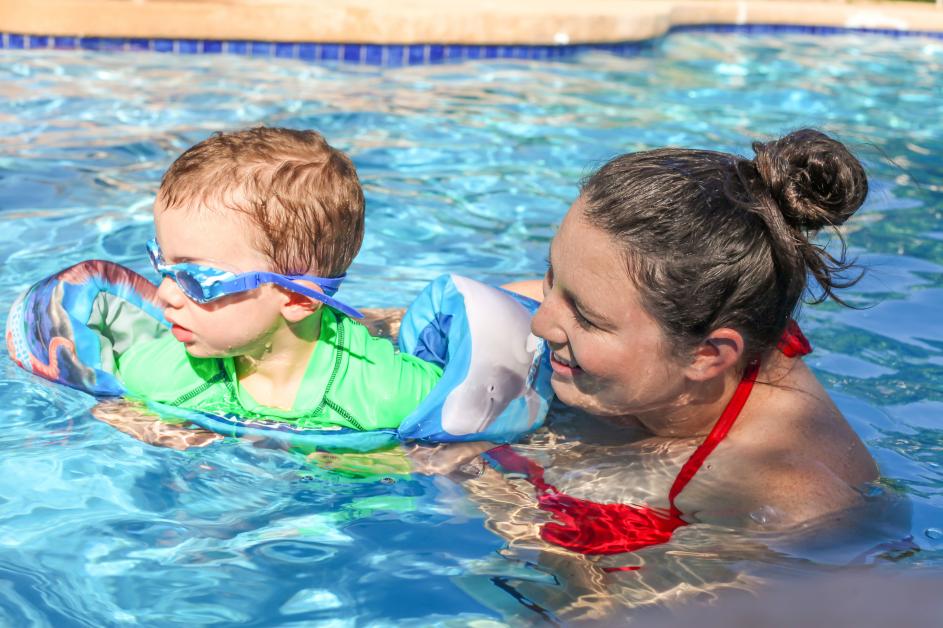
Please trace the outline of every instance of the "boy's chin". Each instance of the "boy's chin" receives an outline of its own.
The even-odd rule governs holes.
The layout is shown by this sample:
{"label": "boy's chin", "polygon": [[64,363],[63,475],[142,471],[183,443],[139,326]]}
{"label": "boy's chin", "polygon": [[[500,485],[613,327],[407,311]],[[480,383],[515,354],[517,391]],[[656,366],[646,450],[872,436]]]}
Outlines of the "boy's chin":
{"label": "boy's chin", "polygon": [[244,355],[250,350],[237,347],[228,347],[224,349],[208,346],[197,341],[189,343],[184,343],[185,349],[188,355],[195,358],[211,359],[218,358],[234,358],[238,356]]}
{"label": "boy's chin", "polygon": [[228,357],[225,352],[216,350],[203,346],[196,342],[191,343],[184,343],[185,349],[188,355],[195,358],[217,358]]}

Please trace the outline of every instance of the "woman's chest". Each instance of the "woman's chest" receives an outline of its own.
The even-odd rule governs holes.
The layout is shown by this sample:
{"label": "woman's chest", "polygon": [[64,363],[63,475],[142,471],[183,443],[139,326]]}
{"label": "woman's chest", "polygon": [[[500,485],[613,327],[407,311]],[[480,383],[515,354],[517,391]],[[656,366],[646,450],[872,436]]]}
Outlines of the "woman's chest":
{"label": "woman's chest", "polygon": [[682,466],[695,448],[696,443],[671,441],[644,437],[628,442],[613,443],[561,440],[550,435],[536,438],[526,445],[515,446],[515,450],[536,463],[542,471],[544,481],[560,492],[593,502],[631,504],[667,508],[669,492]]}

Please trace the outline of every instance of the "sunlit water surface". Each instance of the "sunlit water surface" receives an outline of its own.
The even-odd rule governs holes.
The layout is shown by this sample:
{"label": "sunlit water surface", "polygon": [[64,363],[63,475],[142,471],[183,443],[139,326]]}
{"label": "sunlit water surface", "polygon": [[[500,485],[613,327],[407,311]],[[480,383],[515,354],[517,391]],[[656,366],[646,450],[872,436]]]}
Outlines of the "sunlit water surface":
{"label": "sunlit water surface", "polygon": [[[678,33],[631,59],[595,52],[561,63],[510,61],[399,69],[323,68],[289,60],[39,51],[0,51],[0,309],[6,312],[15,294],[42,276],[84,258],[109,258],[147,274],[143,244],[151,232],[149,206],[162,172],[179,152],[217,130],[264,124],[316,128],[353,156],[367,190],[367,240],[341,296],[361,305],[403,306],[435,275],[452,270],[495,283],[542,274],[549,239],[577,190],[578,179],[614,154],[668,144],[749,153],[750,142],[806,125],[821,127],[847,141],[866,162],[874,191],[847,231],[852,251],[871,271],[846,297],[867,309],[806,308],[800,319],[817,350],[808,359],[881,465],[884,490],[903,496],[912,512],[837,542],[784,549],[780,538],[701,525],[684,527],[670,544],[614,561],[647,566],[641,571],[612,576],[601,585],[617,607],[660,603],[692,591],[702,598],[759,587],[760,581],[848,568],[911,573],[943,566],[943,430],[943,192],[938,166],[943,145],[943,46],[939,41],[868,36],[757,36]],[[584,596],[600,589],[579,561],[544,551],[533,543],[534,502],[526,486],[409,475],[396,455],[362,459],[340,473],[295,455],[232,441],[182,453],[140,443],[89,416],[92,398],[33,379],[4,358],[0,383],[0,624],[29,625],[369,624],[490,621],[515,623],[579,617],[600,603]],[[528,449],[537,457],[555,455],[555,480],[594,499],[645,499],[653,479],[674,473],[593,442],[593,424],[556,408],[553,433],[538,433]]]}

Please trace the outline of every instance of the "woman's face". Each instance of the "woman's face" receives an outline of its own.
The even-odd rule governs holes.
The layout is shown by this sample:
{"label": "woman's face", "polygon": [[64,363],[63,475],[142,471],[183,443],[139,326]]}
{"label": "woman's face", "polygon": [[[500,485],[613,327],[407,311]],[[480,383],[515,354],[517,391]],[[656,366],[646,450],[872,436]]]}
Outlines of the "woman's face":
{"label": "woman's face", "polygon": [[673,354],[660,327],[641,305],[639,294],[629,277],[623,250],[606,232],[588,223],[584,217],[582,200],[578,199],[570,209],[551,244],[548,269],[544,281],[544,299],[532,322],[533,333],[545,339],[551,348],[552,384],[555,393],[564,403],[598,415],[640,416],[679,405],[684,392],[683,366]]}

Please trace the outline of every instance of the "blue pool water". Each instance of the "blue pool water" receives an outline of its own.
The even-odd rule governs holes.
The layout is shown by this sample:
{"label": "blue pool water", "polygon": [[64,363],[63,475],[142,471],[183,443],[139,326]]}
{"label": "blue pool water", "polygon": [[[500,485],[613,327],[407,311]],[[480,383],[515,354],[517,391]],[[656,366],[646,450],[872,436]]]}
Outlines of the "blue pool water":
{"label": "blue pool water", "polygon": [[[367,189],[367,241],[341,296],[363,306],[402,306],[436,274],[452,270],[494,283],[540,275],[550,236],[575,195],[577,179],[616,153],[670,144],[749,153],[749,142],[803,126],[819,126],[847,141],[866,162],[873,193],[846,231],[851,250],[871,271],[846,297],[865,309],[805,308],[801,320],[817,351],[808,359],[882,467],[884,490],[902,496],[907,508],[831,547],[786,547],[779,539],[696,524],[682,530],[669,545],[639,553],[647,571],[606,584],[611,603],[629,609],[693,591],[705,596],[761,588],[766,581],[828,571],[866,568],[888,574],[943,568],[943,182],[939,167],[943,135],[943,41],[869,36],[746,35],[687,32],[669,36],[635,57],[587,53],[565,62],[498,61],[391,69],[320,67],[293,60],[0,50],[0,309],[6,312],[16,293],[44,275],[84,258],[105,257],[148,274],[143,245],[151,232],[149,207],[162,171],[177,154],[212,131],[261,123],[318,129],[353,156]],[[0,625],[90,625],[298,624],[331,626],[486,622],[514,624],[580,616],[593,589],[570,559],[535,548],[524,529],[535,516],[526,491],[499,493],[446,478],[408,475],[395,454],[336,462],[230,442],[182,452],[145,445],[90,417],[91,398],[33,379],[4,358],[0,391]],[[580,441],[591,441],[592,425],[556,408],[554,434],[537,434],[531,449],[571,452],[567,476],[601,499],[646,497],[646,477],[660,471],[601,446],[580,454]],[[911,536],[911,540],[875,552],[867,548]]]}

